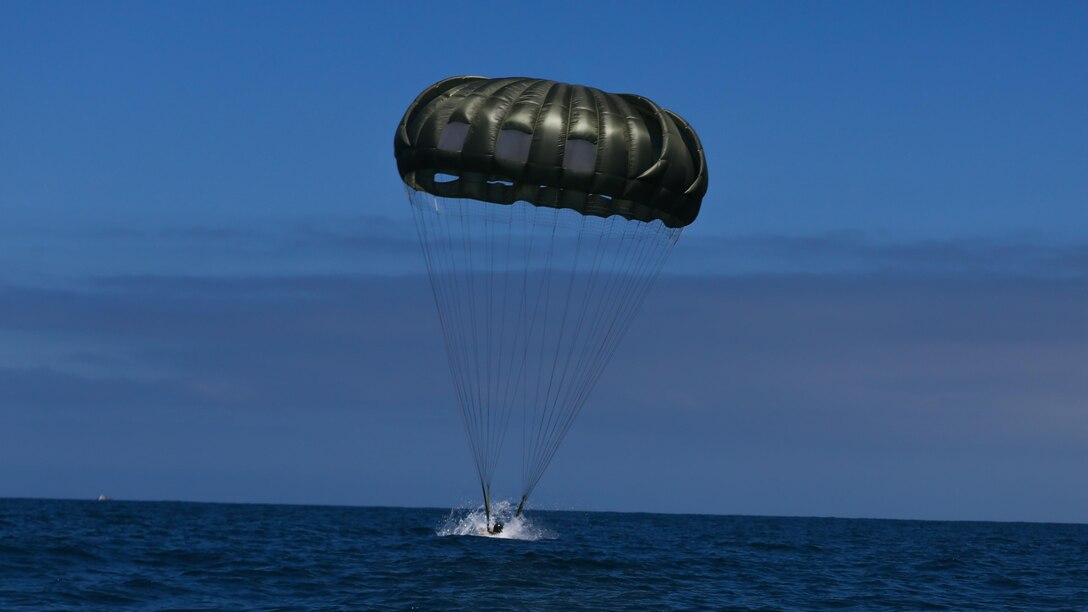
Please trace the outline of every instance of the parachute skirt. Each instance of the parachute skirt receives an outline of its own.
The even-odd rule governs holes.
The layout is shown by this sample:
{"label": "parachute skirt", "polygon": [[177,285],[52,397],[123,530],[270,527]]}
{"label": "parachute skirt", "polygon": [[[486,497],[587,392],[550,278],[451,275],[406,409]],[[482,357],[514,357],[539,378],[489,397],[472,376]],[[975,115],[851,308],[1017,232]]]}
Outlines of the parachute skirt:
{"label": "parachute skirt", "polygon": [[521,201],[506,204],[442,197],[408,187],[407,191],[425,259],[442,330],[458,406],[490,521],[491,485],[512,425],[520,431],[522,488],[519,515],[632,322],[682,229],[666,225],[662,220],[643,221],[618,215],[588,216],[572,209],[539,206]]}

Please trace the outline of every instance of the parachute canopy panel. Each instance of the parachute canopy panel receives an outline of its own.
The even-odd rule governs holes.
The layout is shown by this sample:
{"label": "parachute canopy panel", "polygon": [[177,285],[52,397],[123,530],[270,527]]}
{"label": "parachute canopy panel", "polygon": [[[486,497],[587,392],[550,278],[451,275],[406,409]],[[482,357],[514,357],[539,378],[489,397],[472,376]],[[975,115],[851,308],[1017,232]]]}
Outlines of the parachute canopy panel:
{"label": "parachute canopy panel", "polygon": [[397,129],[394,146],[400,176],[409,187],[441,197],[473,199],[500,204],[524,201],[537,206],[572,209],[587,215],[603,217],[618,215],[631,220],[660,221],[670,228],[688,226],[696,217],[707,188],[707,167],[702,147],[695,132],[681,117],[638,95],[608,93],[589,87],[531,78],[489,78],[462,76],[442,80],[422,92],[407,110]]}

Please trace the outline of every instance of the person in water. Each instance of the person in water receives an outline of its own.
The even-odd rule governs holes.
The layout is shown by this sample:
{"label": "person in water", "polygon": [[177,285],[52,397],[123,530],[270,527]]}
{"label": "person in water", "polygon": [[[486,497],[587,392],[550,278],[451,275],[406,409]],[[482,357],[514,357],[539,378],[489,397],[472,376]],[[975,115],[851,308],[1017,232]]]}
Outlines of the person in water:
{"label": "person in water", "polygon": [[498,534],[502,532],[503,528],[503,523],[496,521],[491,529],[489,529],[489,533],[494,534]]}

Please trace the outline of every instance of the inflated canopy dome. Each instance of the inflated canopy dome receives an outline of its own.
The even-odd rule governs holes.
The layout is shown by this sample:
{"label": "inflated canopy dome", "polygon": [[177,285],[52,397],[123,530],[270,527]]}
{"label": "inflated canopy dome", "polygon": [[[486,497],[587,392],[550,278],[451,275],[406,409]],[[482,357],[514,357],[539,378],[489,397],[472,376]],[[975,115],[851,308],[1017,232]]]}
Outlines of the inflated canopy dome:
{"label": "inflated canopy dome", "polygon": [[540,206],[574,209],[587,215],[624,217],[644,221],[660,220],[672,228],[690,224],[696,218],[707,187],[707,169],[703,149],[695,132],[682,118],[638,95],[607,93],[594,88],[529,78],[497,78],[462,76],[442,80],[422,92],[407,110],[398,127],[394,147],[399,171],[407,186],[442,197],[471,198],[503,205],[522,200]]}

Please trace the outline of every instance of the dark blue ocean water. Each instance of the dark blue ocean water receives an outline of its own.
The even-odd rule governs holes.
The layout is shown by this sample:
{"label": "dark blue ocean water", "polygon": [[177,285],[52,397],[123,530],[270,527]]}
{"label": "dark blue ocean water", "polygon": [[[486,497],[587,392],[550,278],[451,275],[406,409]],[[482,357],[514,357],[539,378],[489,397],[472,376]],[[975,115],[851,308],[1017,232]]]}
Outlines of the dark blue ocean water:
{"label": "dark blue ocean water", "polygon": [[343,609],[389,608],[446,609],[726,609],[749,610],[806,609],[908,610],[937,609],[1088,610],[1088,525],[984,523],[561,512],[533,512],[527,524],[512,525],[509,539],[443,534],[476,529],[462,512],[428,509],[35,500],[0,500],[0,609],[236,609],[240,608]]}

